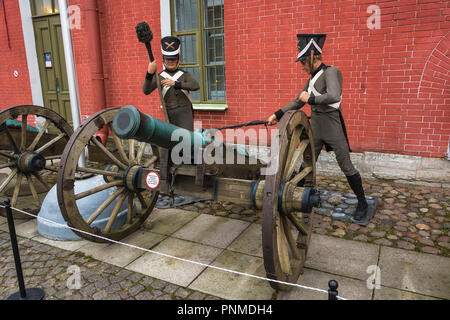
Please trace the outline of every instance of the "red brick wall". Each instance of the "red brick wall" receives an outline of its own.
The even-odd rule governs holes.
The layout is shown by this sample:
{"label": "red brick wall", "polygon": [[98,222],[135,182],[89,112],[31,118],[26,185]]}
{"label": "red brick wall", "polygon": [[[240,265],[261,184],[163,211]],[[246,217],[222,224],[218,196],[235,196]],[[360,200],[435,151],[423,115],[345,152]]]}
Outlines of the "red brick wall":
{"label": "red brick wall", "polygon": [[[2,61],[0,64],[0,109],[4,109],[12,106],[28,104],[32,104],[32,100],[29,75],[24,44],[20,13],[18,1],[5,1],[5,12],[4,12],[0,2],[0,56]],[[3,18],[6,11],[7,27]],[[18,77],[14,77],[14,71],[18,71]],[[8,45],[8,34],[9,32],[10,48]],[[9,29],[7,34],[6,27]]]}
{"label": "red brick wall", "polygon": [[[342,108],[349,135],[350,143],[354,151],[374,151],[436,157],[444,156],[450,136],[450,84],[448,52],[449,48],[449,1],[402,0],[398,1],[287,1],[236,1],[225,2],[226,69],[227,102],[231,109],[226,114],[226,120],[241,122],[253,119],[265,119],[271,112],[293,100],[308,78],[301,72],[301,67],[293,62],[297,53],[296,33],[327,33],[323,55],[325,63],[339,67],[343,71],[344,85]],[[381,29],[368,30],[366,22],[371,14],[367,12],[368,5],[377,4],[381,11]]]}
{"label": "red brick wall", "polygon": [[[134,105],[149,113],[156,114],[162,118],[164,114],[155,107],[157,100],[156,94],[149,97],[143,94],[141,88],[142,82],[145,76],[148,60],[145,45],[137,41],[135,26],[142,21],[148,21],[154,34],[155,57],[160,60],[160,51],[158,45],[158,41],[161,37],[159,1],[142,1],[99,1],[101,38],[103,65],[105,80],[106,102],[108,107],[119,107],[129,104]],[[88,116],[99,110],[99,106],[94,105],[92,85],[92,77],[87,39],[86,17],[84,10],[83,0],[71,0],[70,5],[80,5],[82,15],[81,30],[73,29],[73,39],[77,69],[82,117]]]}
{"label": "red brick wall", "polygon": [[100,111],[98,107],[93,105],[94,103],[92,84],[92,76],[90,66],[90,60],[88,47],[86,21],[86,16],[84,13],[83,0],[70,0],[68,5],[76,5],[80,6],[81,12],[81,22],[80,29],[72,28],[72,38],[78,83],[79,96],[82,119],[82,122],[86,116],[91,115],[97,111]]}
{"label": "red brick wall", "polygon": [[[226,85],[228,110],[224,112],[195,112],[195,120],[202,120],[204,127],[214,127],[266,119],[269,115],[295,98],[307,79],[300,66],[294,62],[297,54],[296,33],[327,33],[323,55],[325,63],[338,67],[343,71],[344,85],[342,108],[348,131],[351,146],[354,151],[371,151],[437,157],[443,157],[446,152],[450,134],[449,49],[449,1],[426,0],[377,1],[373,0],[315,1],[263,0],[225,0]],[[153,48],[156,59],[160,62],[160,9],[158,0],[100,1],[102,40],[107,105],[111,108],[131,104],[159,118],[163,118],[157,93],[145,97],[141,90],[148,60],[144,45],[138,42],[135,33],[135,25],[143,20],[148,22],[154,34]],[[84,14],[82,10],[82,28],[73,32],[82,114],[87,115],[94,113],[91,79]],[[7,105],[27,103],[31,100],[26,72],[21,71],[22,78],[11,81],[12,68],[2,65],[0,71],[0,109]],[[15,24],[18,31],[10,57],[13,64],[26,69],[26,63],[20,24]],[[367,7],[376,4],[381,10],[381,29],[369,30],[366,23],[371,13],[367,13]],[[8,20],[20,19],[18,5],[11,1],[7,1]],[[8,55],[4,24],[0,18],[0,53]],[[71,0],[69,4],[79,4],[83,11],[83,0]]]}

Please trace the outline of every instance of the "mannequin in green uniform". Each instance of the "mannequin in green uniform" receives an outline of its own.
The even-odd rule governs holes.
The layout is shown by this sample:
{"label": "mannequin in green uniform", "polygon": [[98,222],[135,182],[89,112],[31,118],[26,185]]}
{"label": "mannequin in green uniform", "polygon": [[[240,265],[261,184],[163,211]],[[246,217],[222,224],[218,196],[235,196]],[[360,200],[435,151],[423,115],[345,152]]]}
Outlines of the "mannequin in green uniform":
{"label": "mannequin in green uniform", "polygon": [[[189,73],[178,68],[180,63],[180,41],[177,37],[168,36],[161,39],[163,59],[165,70],[157,75],[161,84],[161,90],[164,97],[167,113],[169,118],[169,122],[177,126],[193,131],[193,110],[191,101],[189,96],[189,92],[199,90],[199,85],[195,78]],[[155,73],[157,68],[156,60],[148,64],[147,74],[143,86],[143,92],[147,95],[157,88]]]}
{"label": "mannequin in green uniform", "polygon": [[269,124],[273,125],[279,121],[285,112],[301,108],[306,104],[311,105],[311,125],[314,138],[315,155],[317,160],[324,144],[327,148],[327,152],[331,149],[335,151],[337,161],[341,169],[346,176],[350,186],[357,197],[358,201],[357,207],[354,215],[354,219],[360,221],[366,217],[368,210],[368,205],[366,200],[361,177],[359,173],[354,167],[350,158],[350,150],[344,122],[340,108],[342,93],[342,72],[337,68],[332,66],[328,66],[323,63],[321,55],[326,35],[322,34],[298,34],[298,45],[299,53],[297,57],[297,62],[300,61],[302,65],[302,70],[311,75],[311,77],[295,100],[273,114],[268,119]]}

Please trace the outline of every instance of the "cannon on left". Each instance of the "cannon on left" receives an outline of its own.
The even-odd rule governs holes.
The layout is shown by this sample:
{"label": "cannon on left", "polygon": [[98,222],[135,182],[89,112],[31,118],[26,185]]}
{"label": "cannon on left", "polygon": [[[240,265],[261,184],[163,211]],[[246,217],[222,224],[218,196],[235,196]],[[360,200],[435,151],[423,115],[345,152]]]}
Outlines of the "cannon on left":
{"label": "cannon on left", "polygon": [[[45,195],[56,182],[56,175],[64,148],[73,132],[72,128],[62,117],[52,110],[43,107],[31,105],[22,105],[0,110],[0,167],[2,178],[0,182],[0,198],[11,198],[11,206],[37,215]],[[15,211],[15,217],[28,219],[31,217]]]}

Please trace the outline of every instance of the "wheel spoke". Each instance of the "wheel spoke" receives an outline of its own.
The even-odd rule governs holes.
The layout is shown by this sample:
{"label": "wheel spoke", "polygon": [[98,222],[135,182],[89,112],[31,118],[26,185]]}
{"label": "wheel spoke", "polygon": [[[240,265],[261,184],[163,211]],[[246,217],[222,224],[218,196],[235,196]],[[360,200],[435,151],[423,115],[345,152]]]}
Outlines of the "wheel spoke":
{"label": "wheel spoke", "polygon": [[33,173],[33,176],[36,177],[36,178],[47,190],[45,191],[49,191],[51,188],[43,178],[40,174],[36,173]]}
{"label": "wheel spoke", "polygon": [[26,149],[27,127],[27,117],[28,115],[24,114],[26,115],[22,115],[21,136],[21,140],[20,151],[22,151]]}
{"label": "wheel spoke", "polygon": [[15,168],[10,174],[3,182],[0,187],[0,194],[3,190],[9,183],[14,177],[17,173],[17,168]]}
{"label": "wheel spoke", "polygon": [[77,166],[76,172],[77,171],[88,173],[90,173],[94,174],[107,176],[112,177],[117,177],[122,178],[123,176],[123,174],[115,172],[97,169],[85,167],[84,168],[82,167]]}
{"label": "wheel spoke", "polygon": [[284,217],[282,215],[281,219],[286,237],[287,241],[292,252],[295,258],[295,259],[300,260],[301,256],[299,250],[296,245],[296,242],[291,232],[290,224],[288,220]]}
{"label": "wheel spoke", "polygon": [[4,151],[0,151],[0,155],[6,157],[10,159],[14,159],[16,158],[12,155]]}
{"label": "wheel spoke", "polygon": [[114,131],[115,130],[110,130],[111,134],[112,134],[113,140],[123,161],[129,162],[129,160],[123,148],[122,142],[121,141],[117,136]]}
{"label": "wheel spoke", "polygon": [[127,166],[121,162],[108,150],[107,149],[102,143],[95,138],[91,138],[91,141],[107,155],[113,162],[121,168],[125,170],[127,169]]}
{"label": "wheel spoke", "polygon": [[110,188],[113,187],[118,186],[123,184],[123,181],[121,180],[117,180],[112,182],[111,182],[94,188],[81,193],[75,195],[75,200],[79,200],[80,199],[91,195]]}
{"label": "wheel spoke", "polygon": [[10,140],[11,145],[12,145],[14,150],[16,153],[20,153],[20,151],[17,145],[10,132],[9,131],[8,127],[7,127],[5,123],[5,131],[9,140]]}
{"label": "wheel spoke", "polygon": [[54,160],[59,159],[63,156],[61,155],[53,155],[55,156],[51,156],[45,157],[45,160]]}
{"label": "wheel spoke", "polygon": [[293,213],[287,213],[286,216],[301,234],[306,235],[308,235],[308,233],[305,227],[299,222],[298,221],[292,214]]}
{"label": "wheel spoke", "polygon": [[131,224],[132,220],[133,206],[133,200],[134,196],[133,193],[129,192],[128,194],[128,198],[127,215],[127,224]]}
{"label": "wheel spoke", "polygon": [[49,119],[46,119],[45,123],[44,124],[37,135],[36,136],[33,141],[27,149],[29,151],[33,151],[37,145],[39,141],[40,140],[47,129],[51,122]]}
{"label": "wheel spoke", "polygon": [[0,169],[1,169],[14,166],[15,164],[15,162],[6,162],[8,163],[2,164],[0,165]]}
{"label": "wheel spoke", "polygon": [[314,170],[313,169],[312,167],[307,167],[305,168],[293,178],[290,182],[291,183],[295,185],[303,179],[310,173]]}
{"label": "wheel spoke", "polygon": [[[297,148],[299,142],[300,136],[303,130],[303,127],[296,127],[293,133],[290,138],[288,152],[288,156],[286,162],[285,170],[287,169],[292,162],[292,158],[294,157],[294,152]],[[290,178],[287,176],[286,171],[283,173],[284,179]]]}
{"label": "wheel spoke", "polygon": [[277,224],[276,230],[277,234],[277,240],[278,254],[282,271],[286,274],[291,274],[291,268],[289,256],[287,240],[286,239],[284,230],[283,225],[280,218]]}
{"label": "wheel spoke", "polygon": [[143,155],[145,150],[146,144],[145,142],[140,142],[139,145],[139,150],[136,157],[136,162],[139,163],[141,162]]}
{"label": "wheel spoke", "polygon": [[141,193],[137,192],[136,194],[143,208],[147,208],[148,207],[146,202]]}
{"label": "wheel spoke", "polygon": [[31,176],[27,175],[28,184],[32,193],[34,199],[41,205],[41,202],[39,198],[33,183],[32,180]]}
{"label": "wheel spoke", "polygon": [[66,133],[60,133],[59,135],[50,141],[45,144],[35,151],[35,153],[41,153],[48,148],[59,141],[59,140],[65,136],[66,136]]}
{"label": "wheel spoke", "polygon": [[127,193],[125,192],[123,192],[120,196],[112,212],[107,224],[104,229],[103,232],[105,233],[109,233],[116,219],[118,213],[126,197]]}
{"label": "wheel spoke", "polygon": [[300,144],[299,148],[295,150],[295,151],[292,157],[289,162],[286,162],[287,168],[288,168],[284,176],[285,179],[289,179],[294,171],[296,166],[300,160],[303,155],[305,150],[309,144],[309,140],[305,138]]}
{"label": "wheel spoke", "polygon": [[22,184],[23,174],[21,173],[19,173],[17,177],[16,183],[12,197],[11,204],[12,207],[16,207],[15,206],[17,202],[20,190],[21,184]]}
{"label": "wheel spoke", "polygon": [[156,162],[157,158],[156,156],[152,156],[144,165],[144,167],[150,167],[150,165],[154,164]]}
{"label": "wheel spoke", "polygon": [[124,191],[124,188],[119,188],[111,195],[107,198],[105,202],[102,203],[88,219],[86,222],[89,226],[109,205]]}
{"label": "wheel spoke", "polygon": [[45,169],[50,171],[53,172],[58,173],[58,168],[56,167],[54,167],[50,165],[46,165],[45,168]]}
{"label": "wheel spoke", "polygon": [[129,144],[129,157],[130,163],[134,162],[135,158],[135,141],[134,139],[130,139],[128,140]]}

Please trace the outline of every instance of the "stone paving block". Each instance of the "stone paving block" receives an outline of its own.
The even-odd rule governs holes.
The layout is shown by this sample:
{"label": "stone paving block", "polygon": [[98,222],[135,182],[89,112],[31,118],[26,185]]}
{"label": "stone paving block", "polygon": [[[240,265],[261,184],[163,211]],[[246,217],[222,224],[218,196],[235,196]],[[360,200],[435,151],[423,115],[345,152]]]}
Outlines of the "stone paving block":
{"label": "stone paving block", "polygon": [[[306,268],[304,270],[304,274],[299,277],[297,284],[308,287],[320,289],[324,290],[328,290],[328,283],[331,279],[338,281],[338,295],[343,298],[350,300],[370,300],[372,297],[372,289],[369,290],[365,281],[348,278],[349,277],[338,276],[324,272]],[[291,291],[280,291],[277,296],[277,300],[328,300],[328,294],[326,293],[309,289],[297,287],[293,287]]]}
{"label": "stone paving block", "polygon": [[[210,268],[207,268],[188,288],[196,290],[226,299],[239,300],[267,300],[271,299],[274,292],[268,281]],[[263,260],[264,259],[226,250],[214,261],[213,265],[219,267],[262,277],[266,277]]]}
{"label": "stone paving block", "polygon": [[199,213],[178,209],[172,209],[174,208],[166,209],[157,209],[155,208],[147,220],[151,220],[153,227],[149,230],[152,232],[166,235],[170,235],[188,223],[199,215]]}
{"label": "stone paving block", "polygon": [[374,296],[374,300],[436,300],[438,299],[432,297],[413,293],[412,292],[395,289],[382,286],[381,287],[380,289],[375,289]]}
{"label": "stone paving block", "polygon": [[38,235],[39,235],[37,231],[37,221],[36,219],[33,219],[29,220],[24,220],[27,221],[19,224],[17,224],[15,220],[15,227],[17,236],[25,237],[26,238],[30,239]]}
{"label": "stone paving block", "polygon": [[0,216],[0,225],[6,224],[7,222],[7,218],[2,216]]}
{"label": "stone paving block", "polygon": [[229,250],[260,257],[261,258],[263,257],[262,248],[262,229],[261,225],[257,224],[251,224],[246,230],[233,241],[227,249]]}
{"label": "stone paving block", "polygon": [[318,235],[313,233],[311,237],[310,244],[306,261],[305,266],[309,268],[362,280],[366,281],[370,274],[366,273],[367,268],[372,265],[377,265],[379,250],[379,246],[371,244],[362,243],[357,241],[346,240],[322,235]]}
{"label": "stone paving block", "polygon": [[[14,219],[14,225],[16,229],[16,234],[18,234],[17,231],[17,227],[21,225],[22,224],[35,220],[36,219],[31,220],[27,219]],[[0,224],[0,231],[3,231],[9,233],[9,229],[6,217],[0,217],[5,219],[5,223],[4,224]],[[36,224],[36,234],[37,232],[37,222]]]}
{"label": "stone paving block", "polygon": [[429,254],[424,254],[393,248],[385,247],[381,247],[379,266],[381,270],[381,284],[388,287],[401,289],[424,295],[432,296],[439,298],[450,299],[450,258],[437,256]]}
{"label": "stone paving block", "polygon": [[90,243],[90,242],[86,240],[66,241],[54,240],[46,238],[42,236],[39,235],[32,238],[34,239],[32,240],[36,241],[55,247],[65,250],[71,251],[75,251],[84,246]]}
{"label": "stone paving block", "polygon": [[[91,257],[116,266],[123,267],[127,265],[145,253],[145,251],[119,244],[95,243],[89,243],[77,250]],[[164,236],[152,233],[146,230],[141,229],[121,240],[123,242],[147,249],[151,248],[156,244],[164,239]]]}
{"label": "stone paving block", "polygon": [[[171,283],[187,287],[206,267],[203,266],[159,255],[155,253],[146,253],[126,267],[126,269],[141,273],[155,278],[167,281]],[[207,264],[211,263],[221,252],[221,249],[194,243],[179,239],[171,238],[167,238],[154,248],[152,248],[153,251],[169,255],[180,258]]]}
{"label": "stone paving block", "polygon": [[244,229],[246,229],[249,224],[248,222],[221,217],[202,214],[173,234],[174,237],[199,243],[220,248],[226,248],[235,238],[241,234]]}

